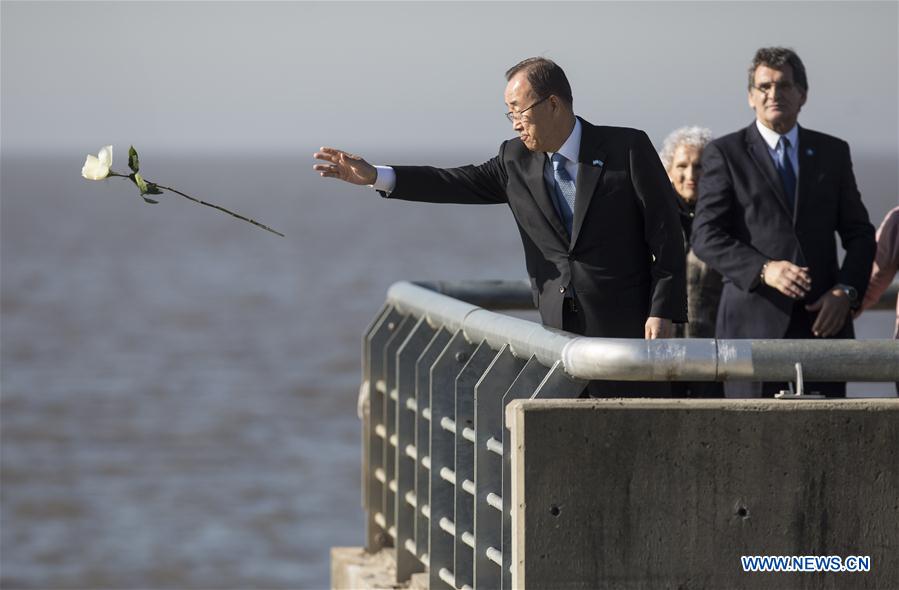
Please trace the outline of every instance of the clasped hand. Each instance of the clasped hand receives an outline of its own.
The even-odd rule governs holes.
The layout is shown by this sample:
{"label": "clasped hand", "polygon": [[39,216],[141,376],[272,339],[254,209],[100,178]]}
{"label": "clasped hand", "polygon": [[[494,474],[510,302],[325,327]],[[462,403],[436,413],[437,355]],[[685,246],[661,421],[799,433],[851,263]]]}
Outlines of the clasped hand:
{"label": "clasped hand", "polygon": [[836,288],[826,292],[812,304],[804,306],[806,310],[819,312],[812,327],[813,335],[820,337],[829,337],[838,333],[849,317],[851,306],[849,298],[842,289]]}
{"label": "clasped hand", "polygon": [[764,283],[793,299],[800,299],[806,296],[811,287],[811,278],[808,267],[801,267],[786,260],[772,260],[765,265],[762,278]]}
{"label": "clasped hand", "polygon": [[[851,304],[847,295],[841,289],[835,288],[826,292],[814,302],[805,306],[806,310],[818,313],[812,328],[813,335],[820,337],[829,337],[835,335],[842,328],[849,316]],[[806,296],[810,290],[812,280],[807,267],[801,267],[785,260],[768,262],[764,269],[763,278],[764,283],[793,299],[800,299]]]}

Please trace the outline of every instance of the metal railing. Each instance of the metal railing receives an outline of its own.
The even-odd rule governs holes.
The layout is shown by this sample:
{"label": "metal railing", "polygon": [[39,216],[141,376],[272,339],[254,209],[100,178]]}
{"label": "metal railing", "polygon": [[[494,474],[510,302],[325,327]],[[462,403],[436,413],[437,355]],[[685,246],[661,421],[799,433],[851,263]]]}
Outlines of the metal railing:
{"label": "metal railing", "polygon": [[589,380],[794,380],[798,362],[808,380],[899,381],[899,340],[739,340],[683,339],[658,340],[586,338],[544,327],[538,323],[489,311],[477,305],[501,309],[533,309],[527,282],[399,283],[391,286],[386,303],[363,337],[363,457],[363,502],[367,515],[366,547],[371,553],[390,546],[395,547],[397,582],[408,580],[412,573],[427,571],[431,588],[511,588],[511,546],[509,437],[504,425],[504,408],[512,399],[578,397]]}

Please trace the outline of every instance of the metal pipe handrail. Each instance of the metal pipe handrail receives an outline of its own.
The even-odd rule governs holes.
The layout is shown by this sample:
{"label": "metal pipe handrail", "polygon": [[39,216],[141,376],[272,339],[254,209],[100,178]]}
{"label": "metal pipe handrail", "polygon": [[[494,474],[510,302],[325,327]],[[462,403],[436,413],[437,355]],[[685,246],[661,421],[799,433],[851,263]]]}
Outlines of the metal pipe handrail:
{"label": "metal pipe handrail", "polygon": [[584,379],[597,379],[665,381],[724,381],[728,380],[791,381],[796,378],[796,363],[801,363],[804,376],[820,381],[899,381],[899,340],[811,340],[807,339],[760,340],[670,339],[655,340],[590,338],[578,337],[566,346],[562,354],[563,366],[570,375]]}
{"label": "metal pipe handrail", "polygon": [[[534,322],[493,312],[430,289],[434,285],[399,282],[390,287],[386,298],[401,312],[427,318],[432,325],[462,331],[469,342],[485,342],[497,349],[507,344],[517,358],[536,357],[540,363],[549,366],[560,360],[569,376],[583,380],[694,381],[754,380],[789,381],[795,377],[795,364],[801,362],[806,378],[816,380],[861,381],[899,381],[899,340],[812,340],[614,339],[583,337],[545,327]],[[499,284],[501,292],[515,291],[514,282],[482,283],[479,291],[475,282],[465,282],[459,290],[476,295],[482,301],[501,299],[491,290]],[[453,283],[439,283],[444,292],[453,292]]]}
{"label": "metal pipe handrail", "polygon": [[[501,309],[510,310],[533,309],[533,302],[529,282],[525,280],[498,280],[486,281],[465,280],[461,281],[425,281],[412,283],[428,289],[471,304],[489,309]],[[868,310],[892,310],[896,308],[897,297],[899,297],[899,280],[889,286],[873,306]]]}

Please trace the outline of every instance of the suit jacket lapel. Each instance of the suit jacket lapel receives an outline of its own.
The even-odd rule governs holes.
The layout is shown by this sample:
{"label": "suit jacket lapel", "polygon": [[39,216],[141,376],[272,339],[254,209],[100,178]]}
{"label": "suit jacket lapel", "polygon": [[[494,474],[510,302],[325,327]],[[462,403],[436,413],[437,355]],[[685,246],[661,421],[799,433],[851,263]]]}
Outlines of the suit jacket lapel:
{"label": "suit jacket lapel", "polygon": [[544,176],[544,168],[546,156],[544,152],[532,152],[523,164],[523,170],[525,181],[537,205],[550,224],[562,240],[567,244],[569,239],[567,232],[560,219],[547,188]]}
{"label": "suit jacket lapel", "polygon": [[757,128],[754,121],[746,130],[747,150],[754,163],[768,183],[786,213],[793,219],[793,212],[790,208],[784,191],[780,176],[775,167],[769,152],[768,147]]}
{"label": "suit jacket lapel", "polygon": [[799,169],[798,186],[796,200],[796,213],[794,217],[794,227],[799,217],[802,208],[808,205],[812,196],[811,193],[817,173],[816,145],[807,132],[800,126],[798,139],[799,155],[798,153]]}
{"label": "suit jacket lapel", "polygon": [[575,207],[572,226],[572,235],[569,249],[573,249],[584,221],[588,209],[596,191],[601,177],[606,157],[605,153],[599,149],[600,141],[591,125],[585,121],[581,119],[582,129],[581,143],[579,151],[578,173],[576,183],[576,190]]}

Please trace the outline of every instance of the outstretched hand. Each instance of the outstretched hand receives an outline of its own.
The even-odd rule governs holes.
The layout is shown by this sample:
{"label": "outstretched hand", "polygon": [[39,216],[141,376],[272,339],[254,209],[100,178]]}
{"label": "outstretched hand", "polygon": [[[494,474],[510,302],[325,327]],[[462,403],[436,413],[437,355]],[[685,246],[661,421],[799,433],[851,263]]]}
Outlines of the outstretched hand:
{"label": "outstretched hand", "polygon": [[365,161],[361,156],[350,154],[341,150],[329,147],[323,147],[314,154],[314,158],[327,163],[317,163],[312,167],[323,177],[337,178],[346,182],[359,185],[371,185],[377,180],[377,172],[374,166]]}

